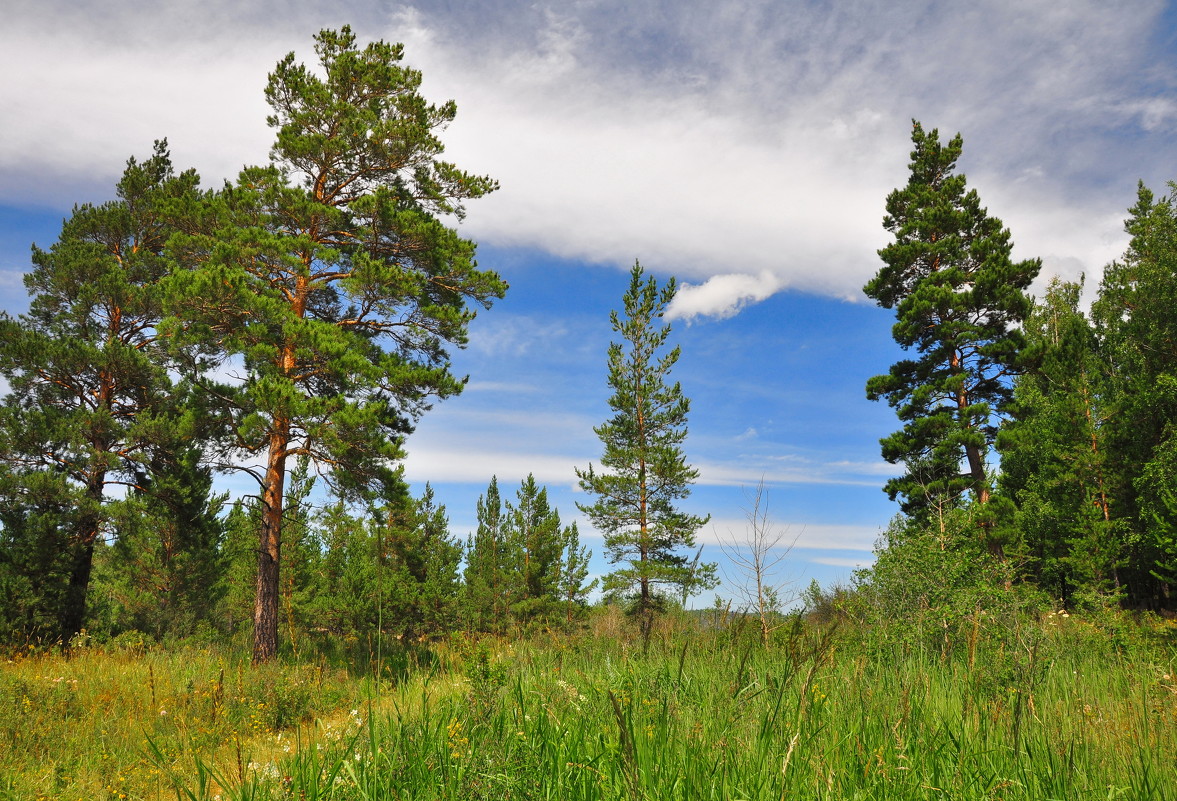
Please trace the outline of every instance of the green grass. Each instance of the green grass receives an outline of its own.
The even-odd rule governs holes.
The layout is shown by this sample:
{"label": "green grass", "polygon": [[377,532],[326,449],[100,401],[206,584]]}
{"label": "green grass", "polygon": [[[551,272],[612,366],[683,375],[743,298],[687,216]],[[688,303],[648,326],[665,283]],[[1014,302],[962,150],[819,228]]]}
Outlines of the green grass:
{"label": "green grass", "polygon": [[663,651],[649,658],[594,648],[555,661],[547,652],[504,652],[514,669],[500,696],[491,704],[471,706],[465,699],[451,697],[424,705],[422,714],[377,720],[345,771],[339,798],[786,799],[990,799],[1168,798],[1177,786],[1177,724],[1172,691],[1162,685],[1162,675],[1122,661],[1062,655],[1023,673],[1023,681],[991,683],[978,662],[972,667],[914,654],[884,661],[845,653],[811,633],[799,643],[766,653],[751,647]]}
{"label": "green grass", "polygon": [[[1151,644],[1120,648],[1102,631],[1076,620],[1053,620],[1014,629],[976,625],[956,641],[945,635],[925,645],[886,633],[805,628],[781,631],[767,650],[747,631],[663,627],[646,647],[612,622],[577,638],[476,642],[460,638],[436,647],[433,665],[376,688],[340,672],[305,666],[272,666],[256,672],[210,653],[122,655],[99,652],[56,664],[51,657],[17,661],[5,670],[1,737],[20,729],[20,744],[0,753],[14,797],[102,798],[107,786],[93,776],[125,776],[120,791],[133,798],[232,799],[795,799],[1177,799],[1177,683],[1172,630]],[[135,689],[119,708],[117,728],[98,675],[113,676],[122,670]],[[225,702],[214,722],[211,700],[224,669]],[[58,683],[51,665],[76,669]],[[270,703],[291,704],[291,713],[273,711]],[[157,706],[177,710],[162,721]],[[156,681],[154,701],[145,683]]]}

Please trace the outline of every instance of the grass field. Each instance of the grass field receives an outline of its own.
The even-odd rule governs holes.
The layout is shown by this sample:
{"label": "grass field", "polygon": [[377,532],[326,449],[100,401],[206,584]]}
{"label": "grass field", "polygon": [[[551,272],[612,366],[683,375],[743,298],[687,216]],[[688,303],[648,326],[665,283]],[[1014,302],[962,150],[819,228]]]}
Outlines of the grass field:
{"label": "grass field", "polygon": [[0,676],[0,796],[23,799],[764,799],[1177,799],[1177,653],[1173,629],[1160,621],[1137,633],[1058,616],[1020,625],[980,619],[927,636],[799,624],[779,630],[768,649],[743,625],[703,628],[689,621],[666,622],[643,644],[614,616],[604,615],[584,634],[512,641],[458,637],[419,652],[394,651],[377,682],[368,667],[310,660],[251,669],[234,651],[216,648],[78,648],[70,654],[14,654]]}

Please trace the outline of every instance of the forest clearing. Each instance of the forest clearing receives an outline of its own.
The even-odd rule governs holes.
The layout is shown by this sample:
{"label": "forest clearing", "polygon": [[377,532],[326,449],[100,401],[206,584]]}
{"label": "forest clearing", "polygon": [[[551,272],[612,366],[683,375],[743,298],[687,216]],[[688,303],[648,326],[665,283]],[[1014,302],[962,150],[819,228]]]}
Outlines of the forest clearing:
{"label": "forest clearing", "polygon": [[1117,615],[1097,622],[1054,613],[1038,619],[984,615],[918,628],[784,619],[766,648],[749,618],[671,616],[660,619],[647,644],[617,609],[601,608],[583,633],[510,638],[456,636],[432,645],[385,644],[377,680],[367,648],[249,667],[248,648],[186,644],[168,650],[130,642],[79,646],[70,653],[13,655],[0,673],[0,766],[3,797],[15,799],[739,799],[1173,799],[1177,781],[1177,652],[1172,621],[1136,622]]}

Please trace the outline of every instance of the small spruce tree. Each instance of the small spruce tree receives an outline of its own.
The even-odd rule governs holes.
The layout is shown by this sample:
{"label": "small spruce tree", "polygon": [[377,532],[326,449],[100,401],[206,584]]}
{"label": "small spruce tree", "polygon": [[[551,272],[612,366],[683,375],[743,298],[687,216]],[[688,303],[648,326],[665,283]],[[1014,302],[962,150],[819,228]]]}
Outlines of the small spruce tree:
{"label": "small spruce tree", "polygon": [[506,539],[506,519],[496,477],[492,477],[485,495],[480,496],[477,502],[477,530],[468,540],[466,549],[464,614],[467,628],[472,631],[493,632],[502,631],[508,623],[510,561]]}
{"label": "small spruce tree", "polygon": [[574,522],[563,530],[563,544],[564,548],[559,578],[559,588],[560,600],[564,607],[566,624],[572,624],[577,615],[585,608],[588,597],[599,584],[599,580],[595,578],[590,582],[585,583],[589,574],[592,552],[580,543],[578,525]]}
{"label": "small spruce tree", "polygon": [[508,539],[514,562],[512,617],[520,623],[547,616],[554,608],[559,598],[559,581],[564,540],[558,511],[550,507],[546,488],[538,485],[530,473],[523,481],[516,495],[516,503],[507,505]]}

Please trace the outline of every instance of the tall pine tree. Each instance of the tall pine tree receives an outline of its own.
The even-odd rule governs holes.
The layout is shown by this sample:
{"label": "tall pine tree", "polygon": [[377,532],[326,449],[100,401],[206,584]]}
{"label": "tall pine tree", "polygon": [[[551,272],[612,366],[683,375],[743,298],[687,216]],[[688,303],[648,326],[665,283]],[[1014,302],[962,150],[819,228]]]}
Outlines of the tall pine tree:
{"label": "tall pine tree", "polygon": [[605,577],[604,589],[631,593],[646,632],[652,615],[662,604],[659,586],[691,592],[716,586],[715,564],[692,565],[689,550],[695,546],[695,533],[710,519],[681,511],[677,503],[688,496],[699,471],[687,464],[682,445],[686,438],[689,401],[678,383],[668,384],[669,373],[681,355],[678,347],[663,353],[671,327],[659,323],[677,288],[673,278],[660,290],[652,277],[645,281],[642,266],[635,263],[623,301],[623,313],[611,312],[611,326],[623,341],[611,343],[608,350],[608,383],[614,393],[608,402],[614,416],[594,430],[604,445],[600,473],[592,467],[576,471],[581,489],[598,498],[593,504],[577,505],[604,534],[607,557],[612,564],[626,564]]}
{"label": "tall pine tree", "polygon": [[453,102],[432,106],[420,95],[421,73],[401,65],[403,47],[378,41],[360,48],[349,27],[315,36],[318,71],[297,63],[292,52],[270,74],[265,96],[273,112],[267,122],[278,131],[269,166],[247,168],[209,204],[210,232],[173,242],[172,255],[189,270],[178,271],[170,288],[171,325],[183,338],[243,364],[243,382],[215,389],[235,423],[225,462],[256,456],[261,511],[254,625],[254,661],[270,660],[277,651],[283,490],[289,458],[307,456],[322,468],[337,492],[375,497],[398,480],[392,463],[403,456],[403,439],[432,401],[459,393],[464,382],[451,372],[447,347],[464,345],[474,306],[489,306],[507,287],[495,273],[478,269],[472,245],[445,222],[463,217],[463,202],[497,188],[493,180],[466,173],[439,158],[444,148],[438,136],[457,113]]}
{"label": "tall pine tree", "polygon": [[[880,441],[885,460],[909,466],[906,474],[888,481],[885,489],[891,498],[901,497],[905,512],[925,514],[931,499],[951,500],[968,491],[980,505],[989,501],[988,453],[995,439],[997,416],[1004,412],[1012,394],[1011,379],[1017,372],[1024,339],[1019,329],[1032,304],[1025,291],[1040,270],[1039,260],[1012,261],[1010,232],[981,206],[976,190],[967,190],[965,176],[954,172],[963,144],[959,134],[943,145],[936,130],[927,132],[915,121],[908,185],[888,195],[884,225],[895,240],[878,252],[884,264],[863,291],[882,306],[897,311],[892,336],[906,350],[915,349],[915,357],[894,363],[888,374],[871,378],[866,391],[871,400],[885,398],[896,411],[904,427]],[[990,547],[1000,552],[1000,543],[990,538]]]}

